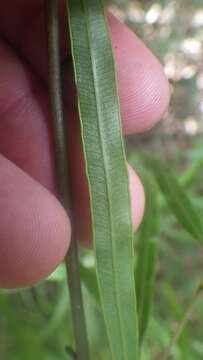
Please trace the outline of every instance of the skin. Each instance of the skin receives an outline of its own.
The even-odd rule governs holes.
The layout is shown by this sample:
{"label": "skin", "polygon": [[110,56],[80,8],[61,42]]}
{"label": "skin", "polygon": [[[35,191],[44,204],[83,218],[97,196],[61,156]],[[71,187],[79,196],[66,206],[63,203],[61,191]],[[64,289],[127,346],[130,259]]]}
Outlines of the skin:
{"label": "skin", "polygon": [[[0,214],[0,288],[14,288],[26,286],[40,281],[53,271],[65,256],[70,244],[71,228],[68,217],[57,199],[55,168],[50,122],[49,100],[47,82],[46,35],[42,0],[14,0],[1,3],[0,22]],[[125,134],[134,134],[148,130],[160,119],[166,110],[169,102],[169,85],[159,62],[136,36],[109,14],[108,18],[115,56],[117,71],[123,130]],[[68,138],[70,150],[71,183],[76,224],[76,237],[83,245],[91,242],[91,232],[88,193],[80,137],[80,132],[72,69],[70,64],[65,79],[65,99],[68,127]],[[128,166],[129,171],[134,229],[136,230],[142,219],[144,208],[144,192],[141,182],[133,170]],[[69,51],[68,47],[65,2],[60,0],[62,56]]]}

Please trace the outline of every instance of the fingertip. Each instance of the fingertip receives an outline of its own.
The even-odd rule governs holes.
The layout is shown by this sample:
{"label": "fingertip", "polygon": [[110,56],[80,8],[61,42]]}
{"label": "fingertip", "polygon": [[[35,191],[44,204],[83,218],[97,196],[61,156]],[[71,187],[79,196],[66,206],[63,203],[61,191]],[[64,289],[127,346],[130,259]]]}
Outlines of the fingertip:
{"label": "fingertip", "polygon": [[121,107],[121,114],[124,133],[129,134],[142,132],[148,130],[158,122],[166,111],[170,100],[170,90],[168,81],[166,77],[162,66],[157,59],[137,37],[135,34],[111,15],[108,15],[113,46],[114,50],[117,73],[119,91]]}
{"label": "fingertip", "polygon": [[33,250],[28,248],[28,254],[30,259],[28,266],[26,258],[24,261],[24,265],[29,271],[25,277],[24,273],[21,282],[25,286],[38,283],[48,277],[64,259],[67,253],[71,239],[71,226],[70,221],[65,211],[57,199],[51,194],[47,192],[47,195],[44,194],[43,205],[41,204],[42,200],[39,195],[35,203],[35,208],[33,208],[33,223],[30,230],[33,244]]}
{"label": "fingertip", "polygon": [[0,182],[0,206],[1,210],[0,229],[0,244],[1,248],[0,257],[0,287],[5,288],[18,288],[38,283],[50,274],[64,258],[69,246],[71,233],[71,228],[69,220],[64,210],[56,198],[38,183],[2,156],[0,156],[0,167],[1,171]]}
{"label": "fingertip", "polygon": [[[168,81],[161,65],[156,59],[155,59],[140,65],[139,70],[136,74],[132,72],[132,76],[125,85],[128,90],[125,101],[121,106],[121,116],[123,120],[123,130],[126,135],[136,133],[144,132],[150,130],[158,122],[159,122],[167,110],[170,99],[170,90]],[[122,90],[121,88],[120,92],[122,97]],[[123,81],[122,83],[122,89],[123,87]]]}
{"label": "fingertip", "polygon": [[129,181],[131,198],[131,202],[132,216],[134,231],[138,231],[137,230],[142,220],[144,214],[145,202],[145,195],[143,186],[139,178],[136,174],[132,168],[128,163]]}

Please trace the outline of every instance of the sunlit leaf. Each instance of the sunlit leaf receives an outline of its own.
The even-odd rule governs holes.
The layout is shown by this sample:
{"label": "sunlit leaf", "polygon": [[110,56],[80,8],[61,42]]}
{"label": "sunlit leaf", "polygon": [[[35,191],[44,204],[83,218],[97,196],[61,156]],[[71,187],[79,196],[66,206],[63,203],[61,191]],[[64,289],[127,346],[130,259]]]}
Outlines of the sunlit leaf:
{"label": "sunlit leaf", "polygon": [[81,279],[84,284],[88,290],[91,295],[93,296],[97,303],[100,303],[99,297],[99,293],[97,279],[96,272],[95,268],[89,268],[85,266],[81,261],[80,264],[80,269]]}
{"label": "sunlit leaf", "polygon": [[108,28],[101,0],[68,0],[69,22],[75,77],[77,87],[81,128],[91,204],[94,244],[99,291],[112,357],[117,360],[130,359],[134,360],[138,358],[138,340],[136,302],[134,280],[133,232],[129,194],[129,182],[122,136],[115,68]]}
{"label": "sunlit leaf", "polygon": [[65,263],[60,264],[57,268],[57,269],[45,280],[55,282],[65,281],[67,280],[67,276]]}

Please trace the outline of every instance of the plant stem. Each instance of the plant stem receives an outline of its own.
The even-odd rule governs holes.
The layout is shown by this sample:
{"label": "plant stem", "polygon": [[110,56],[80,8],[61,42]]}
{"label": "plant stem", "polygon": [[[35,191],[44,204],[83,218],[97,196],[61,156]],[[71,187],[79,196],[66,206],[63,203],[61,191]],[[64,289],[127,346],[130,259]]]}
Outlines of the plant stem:
{"label": "plant stem", "polygon": [[[59,199],[69,215],[72,213],[71,208],[71,198],[69,184],[69,169],[68,162],[67,139],[66,133],[67,135],[66,123],[64,113],[61,68],[60,50],[59,27],[58,0],[45,0],[46,10],[47,38],[49,69],[49,77],[50,97],[52,113],[52,125],[55,151],[56,165]],[[72,238],[70,247],[66,259],[72,311],[77,357],[78,360],[89,360],[89,355],[87,333],[85,323],[85,319],[82,296],[78,260],[78,253],[76,241],[74,241],[74,226],[72,220]]]}
{"label": "plant stem", "polygon": [[184,315],[182,320],[178,326],[178,327],[168,347],[163,355],[162,360],[167,360],[169,357],[175,345],[179,339],[187,323],[190,318],[196,301],[202,289],[200,284],[200,286],[194,295]]}

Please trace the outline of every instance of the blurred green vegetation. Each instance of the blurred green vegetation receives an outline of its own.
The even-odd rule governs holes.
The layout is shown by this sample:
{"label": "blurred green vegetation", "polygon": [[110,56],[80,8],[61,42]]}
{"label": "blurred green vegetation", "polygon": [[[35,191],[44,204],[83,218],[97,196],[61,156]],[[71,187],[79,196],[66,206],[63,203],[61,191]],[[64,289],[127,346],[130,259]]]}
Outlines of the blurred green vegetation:
{"label": "blurred green vegetation", "polygon": [[[142,351],[142,360],[162,359],[160,354],[169,344],[200,281],[202,274],[203,255],[202,244],[203,234],[201,226],[203,210],[203,148],[203,71],[202,67],[203,55],[203,13],[202,0],[190,1],[173,1],[169,0],[157,1],[140,1],[116,0],[108,2],[111,10],[121,21],[125,22],[136,32],[161,60],[171,84],[172,99],[170,109],[164,117],[164,121],[149,133],[128,137],[127,142],[128,159],[145,184],[147,201],[144,221],[135,237],[137,262],[136,269],[137,288],[139,299],[143,298],[145,311],[142,315],[144,327],[148,325],[147,332],[143,328]],[[68,291],[66,285],[65,269],[62,265],[46,282],[29,289],[10,291],[0,291],[0,360],[41,360],[68,359],[65,349],[66,345],[74,347]],[[88,331],[92,352],[92,359],[110,360],[103,322],[98,301],[94,270],[94,259],[91,251],[81,250],[81,269],[88,327]],[[195,303],[191,317],[171,355],[171,359],[182,360],[199,360],[203,358],[203,315],[202,296]],[[138,276],[145,271],[143,263],[147,258],[146,269],[146,286],[143,290]],[[138,300],[139,314],[142,310]],[[156,157],[148,156],[155,153]],[[152,292],[154,287],[154,302]],[[155,283],[153,276],[155,271]]]}

